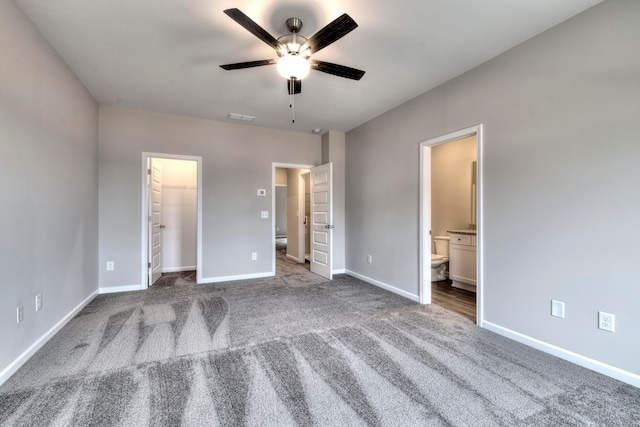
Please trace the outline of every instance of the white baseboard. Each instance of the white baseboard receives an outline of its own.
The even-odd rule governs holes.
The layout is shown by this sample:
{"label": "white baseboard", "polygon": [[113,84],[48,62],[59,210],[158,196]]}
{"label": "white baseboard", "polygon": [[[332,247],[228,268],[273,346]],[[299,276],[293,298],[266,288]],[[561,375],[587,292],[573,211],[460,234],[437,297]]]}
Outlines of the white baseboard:
{"label": "white baseboard", "polygon": [[111,287],[100,287],[99,289],[99,293],[102,294],[113,293],[133,291],[143,290],[147,288],[139,284],[136,285],[115,286]]}
{"label": "white baseboard", "polygon": [[230,276],[219,277],[209,278],[203,278],[198,284],[216,283],[232,281],[244,280],[271,277],[276,275],[272,272],[266,272],[262,273],[257,273],[244,275]]}
{"label": "white baseboard", "polygon": [[344,274],[346,273],[346,269],[342,268],[344,269],[336,269],[332,270],[332,274]]}
{"label": "white baseboard", "polygon": [[176,272],[191,271],[196,270],[196,266],[195,265],[193,266],[174,267],[168,268],[163,268],[161,269],[162,273],[171,273]]}
{"label": "white baseboard", "polygon": [[640,387],[640,375],[635,374],[601,362],[553,345],[497,325],[490,322],[484,321],[480,326],[505,337],[529,346],[562,359],[626,383],[636,387]]}
{"label": "white baseboard", "polygon": [[294,255],[286,254],[286,257],[298,263],[304,263],[305,261],[293,256]]}
{"label": "white baseboard", "polygon": [[396,294],[417,302],[420,302],[419,296],[397,288],[393,286],[379,281],[360,274],[347,269],[346,268],[345,273],[364,281],[371,284],[389,291]]}
{"label": "white baseboard", "polygon": [[74,308],[56,324],[37,340],[15,360],[0,372],[0,386],[7,380],[22,366],[45,344],[79,312],[97,296],[98,292],[97,291],[90,294],[87,298]]}

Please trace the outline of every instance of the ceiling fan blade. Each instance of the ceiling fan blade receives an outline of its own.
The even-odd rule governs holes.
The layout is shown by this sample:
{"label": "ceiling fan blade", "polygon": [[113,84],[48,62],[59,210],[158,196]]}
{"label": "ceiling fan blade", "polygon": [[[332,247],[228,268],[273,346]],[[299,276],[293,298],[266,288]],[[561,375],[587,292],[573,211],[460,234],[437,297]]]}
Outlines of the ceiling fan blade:
{"label": "ceiling fan blade", "polygon": [[335,42],[359,26],[350,16],[345,13],[327,25],[312,36],[308,40],[301,49],[302,51],[309,47],[311,54],[312,54]]}
{"label": "ceiling fan blade", "polygon": [[366,72],[364,71],[349,67],[337,64],[322,61],[314,60],[310,60],[311,68],[315,70],[330,74],[341,77],[356,80],[360,80]]}
{"label": "ceiling fan blade", "polygon": [[226,14],[251,33],[270,46],[275,49],[279,47],[278,41],[264,29],[255,22],[240,10],[236,8],[228,9],[223,11]]}
{"label": "ceiling fan blade", "polygon": [[274,58],[269,60],[263,60],[251,61],[245,62],[220,65],[220,67],[226,70],[234,70],[261,66],[268,65],[276,64],[277,62]]}

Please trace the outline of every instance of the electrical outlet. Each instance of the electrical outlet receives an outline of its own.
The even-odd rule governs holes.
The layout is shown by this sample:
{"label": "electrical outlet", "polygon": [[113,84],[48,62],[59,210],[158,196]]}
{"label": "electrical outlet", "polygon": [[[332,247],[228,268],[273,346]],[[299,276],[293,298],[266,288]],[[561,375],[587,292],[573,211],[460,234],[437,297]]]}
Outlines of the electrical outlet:
{"label": "electrical outlet", "polygon": [[565,317],[565,306],[564,302],[557,301],[555,300],[551,300],[551,315],[556,317],[563,318]]}
{"label": "electrical outlet", "polygon": [[598,311],[598,328],[606,331],[615,332],[615,315],[609,313]]}
{"label": "electrical outlet", "polygon": [[21,323],[24,319],[24,309],[23,305],[18,305],[17,308],[17,323]]}
{"label": "electrical outlet", "polygon": [[114,263],[113,261],[109,261],[106,263],[106,267],[107,271],[113,271],[114,269]]}
{"label": "electrical outlet", "polygon": [[252,260],[257,260],[257,252],[252,252],[251,257]]}
{"label": "electrical outlet", "polygon": [[368,264],[372,264],[372,255],[367,255],[367,262]]}
{"label": "electrical outlet", "polygon": [[35,300],[35,309],[36,311],[40,311],[42,308],[42,294],[40,293],[36,295]]}
{"label": "electrical outlet", "polygon": [[261,217],[262,219],[266,219],[269,218],[269,212],[267,211],[261,211]]}

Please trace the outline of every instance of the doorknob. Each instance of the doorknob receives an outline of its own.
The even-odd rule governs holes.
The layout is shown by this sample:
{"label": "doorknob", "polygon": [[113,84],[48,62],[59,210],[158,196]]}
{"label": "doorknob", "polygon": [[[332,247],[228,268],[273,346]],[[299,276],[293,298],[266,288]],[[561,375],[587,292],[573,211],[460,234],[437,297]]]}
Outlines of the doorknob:
{"label": "doorknob", "polygon": [[162,224],[158,227],[161,229],[165,229],[166,227],[166,225]]}
{"label": "doorknob", "polygon": [[333,229],[334,227],[334,225],[325,225],[325,228],[328,229]]}

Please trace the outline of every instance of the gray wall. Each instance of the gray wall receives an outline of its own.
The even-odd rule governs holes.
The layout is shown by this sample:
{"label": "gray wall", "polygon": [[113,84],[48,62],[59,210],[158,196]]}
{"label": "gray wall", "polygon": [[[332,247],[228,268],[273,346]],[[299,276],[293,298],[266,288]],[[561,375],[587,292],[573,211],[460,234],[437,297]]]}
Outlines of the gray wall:
{"label": "gray wall", "polygon": [[472,136],[436,146],[431,149],[431,224],[432,236],[442,235],[447,236],[447,230],[456,229],[468,229],[471,221],[471,214],[472,162],[476,160],[476,137]]}
{"label": "gray wall", "polygon": [[[321,152],[320,136],[309,134],[272,130],[251,126],[100,106],[99,154],[100,216],[100,252],[99,275],[101,288],[140,285],[140,266],[141,242],[140,218],[141,200],[141,152],[150,152],[202,156],[202,172],[203,280],[267,273],[271,271],[274,252],[272,236],[272,219],[260,219],[260,210],[271,211],[273,194],[268,189],[267,197],[257,197],[256,190],[272,188],[272,163],[319,164]],[[115,261],[115,271],[106,271],[105,261]],[[259,253],[256,261],[251,260],[251,252]]]}
{"label": "gray wall", "polygon": [[346,137],[344,133],[331,131],[322,135],[322,164],[331,162],[333,171],[332,182],[332,198],[333,220],[334,228],[332,232],[332,251],[333,273],[343,273],[345,269],[345,166],[346,159],[345,156],[346,149],[345,144]]}
{"label": "gray wall", "polygon": [[[477,124],[484,124],[483,174],[484,182],[483,234],[485,321],[627,371],[640,375],[640,350],[638,336],[640,289],[638,282],[640,275],[640,176],[637,120],[640,115],[640,56],[637,49],[640,38],[640,1],[607,1],[534,38],[471,71],[347,133],[346,159],[347,227],[347,269],[417,295],[418,287],[419,142]],[[597,330],[597,310],[616,314],[617,328],[615,334]],[[550,299],[565,301],[567,314],[564,320],[550,316]],[[374,254],[374,264],[366,265],[365,253]]]}
{"label": "gray wall", "polygon": [[275,186],[275,209],[276,237],[287,237],[287,186]]}
{"label": "gray wall", "polygon": [[[0,309],[2,319],[0,333],[0,373],[59,322],[97,291],[97,153],[98,105],[48,43],[12,1],[1,1],[0,6],[0,197],[2,204],[0,211]],[[24,304],[24,322],[16,324],[16,306]],[[42,310],[35,313],[35,296],[39,292],[44,297]]]}

